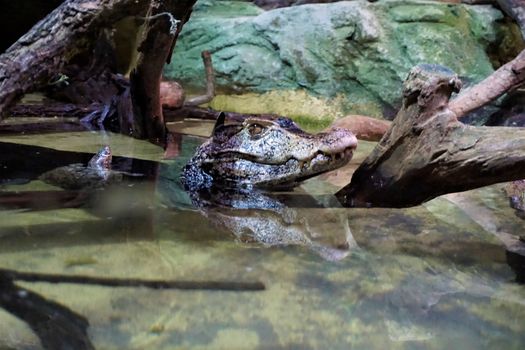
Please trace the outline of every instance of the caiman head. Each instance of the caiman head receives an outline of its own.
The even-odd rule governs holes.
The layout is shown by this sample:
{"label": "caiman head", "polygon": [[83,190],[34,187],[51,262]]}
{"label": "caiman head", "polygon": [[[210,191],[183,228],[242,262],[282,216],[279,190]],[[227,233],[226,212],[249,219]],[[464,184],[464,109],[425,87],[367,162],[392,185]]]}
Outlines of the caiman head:
{"label": "caiman head", "polygon": [[357,145],[357,139],[350,131],[340,128],[317,134],[310,134],[300,129],[291,119],[271,116],[251,116],[241,121],[225,123],[225,114],[220,113],[211,138],[198,149],[193,157],[184,168],[182,177],[186,187],[195,188],[209,187],[213,184],[230,187],[254,187],[274,189],[284,189],[293,187],[303,180],[340,167],[348,163]]}

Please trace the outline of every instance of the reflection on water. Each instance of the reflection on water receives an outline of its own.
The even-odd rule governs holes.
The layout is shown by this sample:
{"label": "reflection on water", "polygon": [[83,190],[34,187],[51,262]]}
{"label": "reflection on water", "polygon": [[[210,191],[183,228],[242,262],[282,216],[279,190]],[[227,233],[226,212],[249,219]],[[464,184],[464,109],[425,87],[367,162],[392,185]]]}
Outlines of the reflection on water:
{"label": "reflection on water", "polygon": [[[521,348],[525,341],[525,288],[514,282],[515,274],[507,263],[504,245],[491,233],[486,219],[509,234],[520,234],[525,224],[509,207],[501,186],[458,194],[464,202],[443,197],[419,207],[406,209],[338,209],[330,195],[342,182],[332,174],[311,180],[293,193],[270,194],[266,193],[226,194],[217,190],[197,195],[184,192],[177,181],[179,170],[202,139],[178,135],[168,151],[175,159],[163,160],[162,151],[151,150],[149,144],[134,140],[132,146],[139,156],[113,145],[113,136],[86,132],[73,135],[82,147],[68,146],[65,134],[59,148],[33,147],[50,144],[45,135],[0,143],[0,268],[34,273],[114,279],[263,282],[267,289],[257,292],[160,290],[134,286],[114,288],[107,286],[1,280],[0,348],[60,348],[60,343],[44,343],[43,330],[74,348],[83,348],[66,337],[76,334],[87,348],[171,349],[180,348],[398,348]],[[36,180],[41,173],[70,163],[86,163],[100,145],[108,143],[115,152],[114,167],[124,172],[145,174],[138,178],[130,178],[102,190],[66,191]],[[476,220],[474,206],[484,208],[484,222]],[[344,168],[338,174],[349,176]]]}

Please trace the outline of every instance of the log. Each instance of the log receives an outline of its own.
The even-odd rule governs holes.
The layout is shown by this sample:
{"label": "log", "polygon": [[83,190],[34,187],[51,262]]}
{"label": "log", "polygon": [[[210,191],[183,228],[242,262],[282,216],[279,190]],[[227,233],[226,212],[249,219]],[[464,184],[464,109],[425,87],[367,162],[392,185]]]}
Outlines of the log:
{"label": "log", "polygon": [[468,126],[458,121],[456,114],[449,109],[449,99],[452,93],[460,89],[461,83],[457,75],[447,68],[436,65],[419,65],[412,70],[404,84],[404,96],[403,105],[391,127],[373,151],[355,172],[350,183],[336,194],[340,202],[345,206],[407,207],[417,205],[442,194],[467,190],[496,183],[520,179],[525,175],[525,128],[487,127]]}
{"label": "log", "polygon": [[61,74],[64,67],[81,53],[89,52],[103,29],[111,27],[113,23],[127,16],[145,15],[151,1],[147,0],[128,1],[124,0],[67,0],[33,27],[28,33],[23,36],[4,53],[0,57],[0,117],[5,114],[9,106],[26,93],[43,88],[62,79],[69,79]]}
{"label": "log", "polygon": [[[90,114],[89,118],[101,126],[106,117],[117,114],[121,132],[131,134],[136,137],[160,140],[163,136],[165,128],[159,96],[159,85],[163,66],[169,59],[182,25],[188,20],[195,0],[178,1],[172,0],[66,0],[62,5],[37,24],[5,53],[0,56],[0,115],[4,115],[10,106],[25,93],[63,86],[57,95],[71,103],[91,106],[100,105],[101,109]],[[137,17],[146,22],[145,36],[139,48],[140,54],[137,66],[132,75],[130,92],[128,81],[116,74],[115,53],[108,40],[106,32],[118,21],[129,16]]]}
{"label": "log", "polygon": [[164,142],[165,127],[160,96],[160,85],[164,64],[170,61],[172,52],[178,36],[182,28],[182,24],[188,20],[195,0],[186,0],[182,1],[172,0],[151,0],[151,8],[146,19],[149,23],[144,35],[144,39],[138,48],[140,52],[136,69],[132,71],[130,78],[134,118],[134,134],[141,138],[147,138],[156,142]]}

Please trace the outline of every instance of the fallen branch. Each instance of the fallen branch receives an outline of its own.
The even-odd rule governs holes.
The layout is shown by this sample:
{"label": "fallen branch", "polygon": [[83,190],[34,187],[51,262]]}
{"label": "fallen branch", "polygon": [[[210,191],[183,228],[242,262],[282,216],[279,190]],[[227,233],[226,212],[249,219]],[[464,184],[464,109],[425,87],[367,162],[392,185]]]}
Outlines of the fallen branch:
{"label": "fallen branch", "polygon": [[359,140],[374,141],[379,141],[392,125],[390,121],[364,116],[360,115],[350,115],[336,120],[328,129],[338,127],[350,130]]}
{"label": "fallen branch", "polygon": [[96,285],[110,287],[143,287],[157,289],[205,290],[232,291],[260,291],[265,289],[264,283],[258,282],[242,282],[220,281],[178,281],[156,280],[130,279],[107,278],[101,277],[81,276],[49,274],[26,272],[21,272],[12,270],[0,269],[0,280],[5,279],[14,281],[35,282],[60,283],[72,283],[86,285]]}
{"label": "fallen branch", "polygon": [[[101,109],[89,114],[88,119],[101,126],[107,117],[117,115],[121,132],[138,137],[159,140],[163,138],[165,129],[159,93],[159,85],[164,64],[169,60],[178,35],[183,25],[188,19],[195,0],[178,1],[174,0],[66,0],[62,5],[37,24],[5,53],[0,56],[0,115],[4,114],[13,103],[25,93],[38,90],[54,90],[53,95],[75,104],[86,105],[101,105]],[[115,53],[106,33],[117,21],[129,16],[140,18],[147,23],[144,39],[138,49],[140,53],[138,63],[131,76],[131,87],[128,89],[128,81],[116,73]]]}
{"label": "fallen branch", "polygon": [[448,106],[450,95],[461,88],[459,78],[451,70],[435,65],[421,65],[414,68],[405,82],[403,106],[389,130],[374,150],[355,172],[350,183],[336,194],[344,206],[374,206],[403,207],[416,205],[440,195],[447,193],[462,191],[496,183],[520,179],[525,175],[525,128],[485,127],[475,127],[462,124]]}
{"label": "fallen branch", "polygon": [[67,0],[36,25],[0,56],[0,117],[5,114],[9,106],[26,93],[43,88],[62,79],[66,80],[70,78],[61,75],[64,66],[79,54],[90,50],[102,29],[110,27],[113,23],[126,16],[144,15],[148,8],[150,1],[146,0],[129,1],[125,0]]}

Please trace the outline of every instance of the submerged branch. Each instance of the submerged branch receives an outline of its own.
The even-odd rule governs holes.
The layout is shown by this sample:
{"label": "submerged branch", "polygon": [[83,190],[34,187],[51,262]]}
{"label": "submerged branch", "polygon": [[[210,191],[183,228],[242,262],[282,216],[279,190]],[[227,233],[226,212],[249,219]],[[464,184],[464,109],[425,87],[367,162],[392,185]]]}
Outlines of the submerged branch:
{"label": "submerged branch", "polygon": [[124,279],[84,276],[78,276],[36,273],[28,272],[20,272],[12,270],[0,269],[0,279],[5,279],[17,281],[32,282],[61,283],[70,283],[88,285],[94,285],[110,287],[143,287],[155,289],[170,289],[193,290],[226,291],[260,291],[265,289],[263,282],[244,282],[222,281],[177,281],[155,280],[131,279]]}

